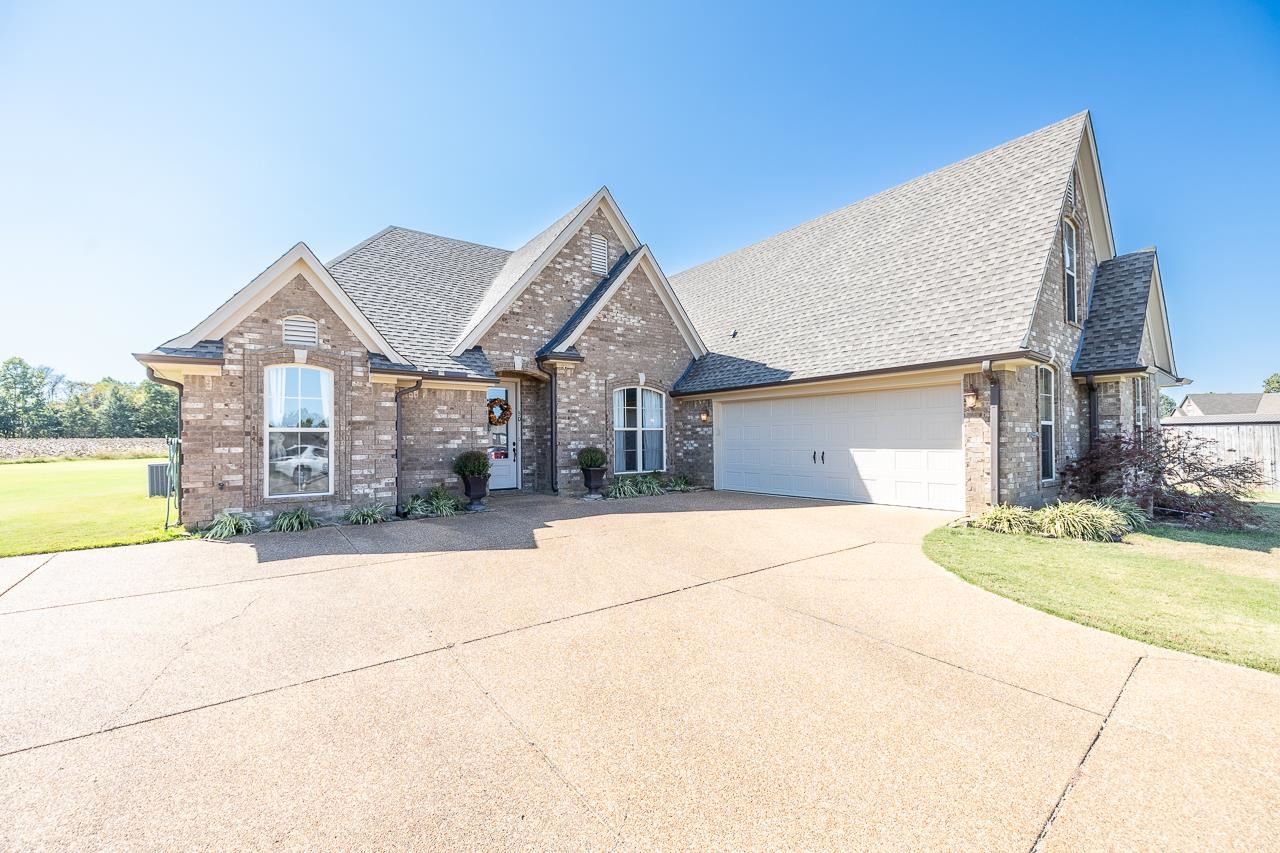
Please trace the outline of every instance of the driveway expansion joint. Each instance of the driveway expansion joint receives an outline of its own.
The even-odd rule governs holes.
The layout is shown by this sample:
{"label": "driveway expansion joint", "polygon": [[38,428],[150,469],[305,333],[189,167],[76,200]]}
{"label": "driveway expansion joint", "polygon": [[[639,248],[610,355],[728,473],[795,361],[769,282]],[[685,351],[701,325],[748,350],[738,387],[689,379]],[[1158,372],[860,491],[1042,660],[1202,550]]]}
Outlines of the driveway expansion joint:
{"label": "driveway expansion joint", "polygon": [[30,577],[37,571],[42,568],[59,555],[55,553],[49,555],[24,575],[1,592],[0,597],[1,598],[24,581]]}
{"label": "driveway expansion joint", "polygon": [[1110,708],[1107,712],[1094,736],[1068,780],[1061,794],[1030,849],[1029,853],[1042,853],[1046,840],[1053,825],[1060,814],[1070,794],[1081,779],[1085,765],[1101,738],[1126,689],[1141,663],[1148,656],[1144,655],[1137,658],[1128,674],[1122,683]]}

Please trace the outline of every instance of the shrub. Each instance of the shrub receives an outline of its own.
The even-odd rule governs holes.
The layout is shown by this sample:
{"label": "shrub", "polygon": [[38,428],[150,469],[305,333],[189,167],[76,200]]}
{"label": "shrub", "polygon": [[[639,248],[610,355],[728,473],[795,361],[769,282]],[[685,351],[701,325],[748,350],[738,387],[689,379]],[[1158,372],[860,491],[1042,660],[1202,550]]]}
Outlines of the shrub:
{"label": "shrub", "polygon": [[345,512],[343,517],[348,523],[356,525],[365,525],[381,523],[388,520],[389,510],[386,504],[379,502],[359,507],[354,507]]}
{"label": "shrub", "polygon": [[636,477],[636,487],[639,494],[645,496],[655,496],[665,494],[661,479],[656,474],[646,474]]}
{"label": "shrub", "polygon": [[1056,538],[1069,538],[1093,541],[1117,541],[1128,529],[1122,516],[1114,510],[1088,501],[1060,502],[1035,510],[1034,519],[1041,532]]}
{"label": "shrub", "polygon": [[216,515],[210,525],[203,533],[204,538],[216,540],[224,540],[231,537],[250,534],[257,530],[257,524],[252,518],[242,515],[224,512]]}
{"label": "shrub", "polygon": [[1027,534],[1039,532],[1039,527],[1034,512],[1025,507],[1002,504],[990,508],[972,521],[971,526],[994,532],[1010,534]]}
{"label": "shrub", "polygon": [[605,498],[614,499],[630,498],[639,496],[640,492],[637,485],[635,477],[624,477],[615,477],[611,483],[605,488]]}
{"label": "shrub", "polygon": [[273,532],[296,532],[310,530],[320,526],[320,522],[316,519],[308,508],[300,507],[295,509],[282,512],[275,517],[270,528]]}
{"label": "shrub", "polygon": [[607,467],[607,457],[603,449],[594,446],[582,448],[577,455],[577,463],[582,470]]}
{"label": "shrub", "polygon": [[670,492],[689,492],[695,490],[695,486],[689,477],[685,475],[674,475],[666,479],[663,485],[664,490]]}
{"label": "shrub", "polygon": [[405,507],[407,515],[415,517],[427,516],[432,517],[452,516],[457,514],[459,505],[458,499],[443,486],[436,486],[425,495],[415,495],[407,502]]}
{"label": "shrub", "polygon": [[486,452],[473,450],[460,453],[453,463],[453,471],[461,477],[480,477],[490,473],[490,460]]}
{"label": "shrub", "polygon": [[1064,486],[1068,493],[1088,498],[1126,497],[1145,509],[1172,514],[1188,522],[1236,527],[1259,522],[1248,501],[1252,494],[1268,482],[1258,461],[1249,459],[1233,462],[1222,461],[1215,452],[1216,441],[1173,429],[1166,429],[1099,437],[1083,455],[1063,468]]}
{"label": "shrub", "polygon": [[1130,531],[1146,529],[1148,522],[1148,518],[1145,512],[1134,502],[1127,498],[1116,496],[1108,496],[1091,500],[1094,505],[1112,510],[1119,514],[1124,521],[1126,528]]}

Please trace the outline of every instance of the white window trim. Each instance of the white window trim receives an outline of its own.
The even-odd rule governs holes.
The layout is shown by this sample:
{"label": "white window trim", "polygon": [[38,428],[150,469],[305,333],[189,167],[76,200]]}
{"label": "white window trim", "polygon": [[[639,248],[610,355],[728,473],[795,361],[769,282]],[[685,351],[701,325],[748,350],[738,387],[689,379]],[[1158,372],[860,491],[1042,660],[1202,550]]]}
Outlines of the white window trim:
{"label": "white window trim", "polygon": [[[264,428],[264,436],[262,452],[263,462],[263,496],[267,501],[316,499],[330,497],[335,494],[336,474],[337,470],[334,447],[336,412],[337,402],[334,393],[334,375],[332,370],[315,365],[298,363],[269,364],[263,371],[263,381],[261,397],[263,408],[262,420]],[[290,367],[309,368],[327,375],[330,383],[330,397],[333,410],[330,415],[328,428],[306,428],[311,432],[325,432],[329,438],[329,490],[323,493],[315,492],[283,494],[270,494],[270,436],[272,432],[299,432],[298,428],[283,428],[270,426],[270,408],[267,401],[269,384],[266,377],[270,369]]]}
{"label": "white window trim", "polygon": [[[1078,230],[1073,222],[1065,216],[1062,220],[1062,246],[1064,277],[1064,314],[1067,322],[1078,324],[1080,320],[1080,312],[1078,279],[1079,275],[1078,268],[1079,263],[1078,254]],[[1066,299],[1069,292],[1072,296],[1071,300]],[[1071,245],[1068,253],[1068,241]]]}
{"label": "white window trim", "polygon": [[[628,475],[665,472],[668,447],[667,414],[668,403],[666,393],[657,388],[641,385],[616,387],[610,400],[612,411],[616,411],[616,399],[618,394],[634,389],[637,395],[637,426],[633,428],[620,426],[616,423],[613,424],[613,475]],[[643,466],[643,451],[644,413],[643,406],[644,390],[656,393],[661,401],[662,462],[661,467],[653,469],[638,468],[634,470],[617,470],[619,450],[616,434],[620,432],[637,432],[637,466]]]}
{"label": "white window trim", "polygon": [[1148,428],[1148,409],[1147,400],[1148,392],[1147,383],[1149,379],[1145,376],[1134,377],[1133,383],[1134,399],[1134,409],[1133,416],[1135,432],[1141,441],[1143,435]]}
{"label": "white window trim", "polygon": [[[1056,464],[1057,423],[1056,372],[1054,368],[1047,366],[1039,366],[1036,373],[1036,401],[1038,416],[1037,444],[1040,452],[1037,457],[1037,463],[1041,484],[1055,482],[1058,478]],[[1052,440],[1050,444],[1051,476],[1045,478],[1043,464],[1043,429],[1046,425],[1050,427]],[[1046,420],[1043,408],[1044,395],[1040,387],[1043,374],[1048,374],[1050,380],[1049,407],[1049,416]]]}
{"label": "white window trim", "polygon": [[[318,321],[310,317],[302,315],[291,315],[283,318],[281,325],[282,339],[282,344],[286,346],[318,346],[319,342],[319,332]],[[301,321],[309,323],[314,333],[314,339],[308,342],[304,342],[290,341],[288,338],[287,325],[291,321]]]}

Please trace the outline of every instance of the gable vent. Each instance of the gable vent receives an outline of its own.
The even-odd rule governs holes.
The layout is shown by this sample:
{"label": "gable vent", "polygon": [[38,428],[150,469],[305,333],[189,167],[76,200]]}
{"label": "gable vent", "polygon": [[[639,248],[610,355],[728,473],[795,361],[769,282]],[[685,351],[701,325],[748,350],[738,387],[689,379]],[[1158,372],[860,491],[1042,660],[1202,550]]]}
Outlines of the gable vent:
{"label": "gable vent", "polygon": [[593,273],[604,275],[608,273],[608,242],[606,238],[600,235],[593,235],[591,238],[591,269]]}
{"label": "gable vent", "polygon": [[1074,173],[1069,180],[1066,192],[1066,208],[1068,212],[1074,212],[1076,205],[1075,186]]}
{"label": "gable vent", "polygon": [[283,343],[287,345],[304,345],[313,346],[318,344],[318,329],[316,321],[306,317],[292,316],[283,319]]}

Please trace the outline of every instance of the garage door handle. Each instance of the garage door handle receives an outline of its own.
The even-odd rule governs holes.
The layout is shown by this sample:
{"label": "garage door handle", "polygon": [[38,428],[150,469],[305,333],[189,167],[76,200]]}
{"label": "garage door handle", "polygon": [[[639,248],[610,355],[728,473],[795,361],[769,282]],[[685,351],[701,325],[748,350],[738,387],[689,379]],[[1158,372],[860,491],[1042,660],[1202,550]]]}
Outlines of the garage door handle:
{"label": "garage door handle", "polygon": [[815,465],[817,462],[817,451],[813,451],[813,461]]}
{"label": "garage door handle", "polygon": [[825,452],[824,450],[821,454],[822,462],[824,465],[825,463]]}

